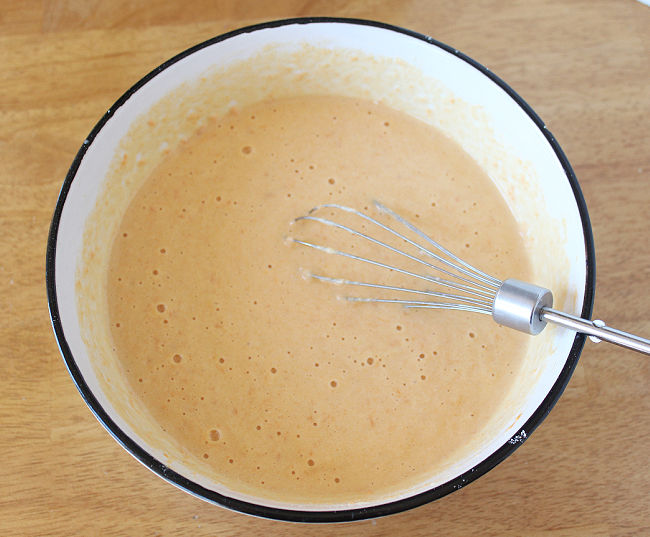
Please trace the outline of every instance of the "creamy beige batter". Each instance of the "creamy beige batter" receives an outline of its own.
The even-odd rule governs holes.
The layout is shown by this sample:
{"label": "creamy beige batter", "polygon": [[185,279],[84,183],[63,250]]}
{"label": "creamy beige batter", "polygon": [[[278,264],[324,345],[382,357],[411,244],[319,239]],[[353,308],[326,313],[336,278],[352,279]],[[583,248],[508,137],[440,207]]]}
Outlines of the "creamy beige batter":
{"label": "creamy beige batter", "polygon": [[464,258],[496,276],[530,280],[529,265],[517,225],[490,179],[459,147],[426,124],[378,104],[346,98],[322,96],[279,99],[240,109],[213,121],[162,162],[131,203],[116,237],[109,266],[108,294],[113,342],[132,386],[165,431],[186,447],[215,480],[241,492],[282,501],[306,503],[342,503],[382,497],[420,483],[475,445],[515,379],[527,346],[527,336],[497,326],[488,316],[450,311],[406,310],[390,304],[353,304],[335,299],[337,294],[363,294],[357,289],[344,289],[301,276],[301,269],[354,279],[379,279],[379,273],[346,260],[290,244],[286,236],[298,236],[359,253],[374,251],[309,223],[290,223],[316,204],[335,202],[372,211],[371,201],[376,198],[409,219]]}

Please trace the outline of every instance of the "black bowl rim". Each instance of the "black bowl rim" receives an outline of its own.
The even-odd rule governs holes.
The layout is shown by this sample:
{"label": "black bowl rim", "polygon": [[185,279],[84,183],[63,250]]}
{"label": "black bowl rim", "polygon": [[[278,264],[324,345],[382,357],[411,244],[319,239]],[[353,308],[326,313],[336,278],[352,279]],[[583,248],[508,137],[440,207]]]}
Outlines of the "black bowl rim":
{"label": "black bowl rim", "polygon": [[65,178],[55,209],[49,233],[46,254],[46,285],[51,322],[59,348],[68,369],[81,395],[96,417],[114,438],[134,457],[151,470],[174,485],[205,500],[236,511],[260,517],[286,521],[319,523],[352,521],[384,516],[411,509],[440,498],[467,485],[490,470],[514,452],[544,420],[563,392],[576,366],[585,341],[585,335],[577,334],[562,371],[546,397],[520,430],[498,449],[470,470],[439,486],[403,499],[373,506],[330,511],[310,511],[286,509],[256,504],[229,497],[205,488],[177,473],[152,456],[121,430],[102,407],[86,383],[68,346],[59,315],[55,276],[55,265],[58,229],[67,196],[84,155],[102,128],[118,109],[136,92],[154,77],[180,60],[206,47],[241,34],[288,25],[300,24],[327,23],[370,26],[399,33],[431,44],[459,58],[490,79],[509,95],[531,119],[540,130],[554,151],[563,168],[573,192],[582,223],[585,246],[586,278],[584,300],[581,317],[591,318],[595,289],[595,255],[592,231],[585,200],[576,177],[563,151],[554,137],[537,114],[512,88],[490,70],[456,49],[423,34],[393,25],[371,20],[334,17],[306,17],[276,20],[249,26],[225,33],[196,45],[180,53],[154,69],[123,94],[98,122],[82,144]]}

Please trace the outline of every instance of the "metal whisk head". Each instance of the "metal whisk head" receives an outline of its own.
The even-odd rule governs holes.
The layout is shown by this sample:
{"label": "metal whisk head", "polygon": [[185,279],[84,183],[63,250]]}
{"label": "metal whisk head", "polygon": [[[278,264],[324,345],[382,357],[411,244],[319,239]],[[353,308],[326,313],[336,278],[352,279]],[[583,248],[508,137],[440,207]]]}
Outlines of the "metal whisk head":
{"label": "metal whisk head", "polygon": [[[490,314],[497,323],[531,334],[538,334],[550,322],[589,335],[595,342],[603,339],[650,355],[650,340],[607,327],[603,322],[584,319],[552,309],[553,297],[548,289],[514,279],[500,280],[480,270],[457,256],[405,219],[379,202],[373,202],[379,212],[388,217],[391,226],[358,210],[337,204],[323,204],[312,209],[307,215],[296,218],[294,222],[313,222],[328,229],[334,229],[357,238],[361,243],[371,246],[371,253],[364,255],[341,250],[304,239],[290,237],[291,242],[384,270],[384,274],[399,275],[401,279],[395,284],[339,278],[308,272],[309,277],[333,284],[372,289],[378,294],[392,293],[387,296],[344,296],[347,301],[395,303],[410,308],[447,309]],[[346,220],[345,224],[319,215],[325,210]],[[403,282],[424,282],[433,288],[417,288]],[[374,233],[381,233],[382,240]],[[372,231],[359,231],[366,228]]]}
{"label": "metal whisk head", "polygon": [[[309,273],[310,277],[335,284],[380,289],[397,293],[400,298],[369,298],[350,296],[342,297],[349,301],[397,303],[409,308],[452,309],[487,314],[492,314],[494,299],[503,282],[473,266],[452,253],[409,222],[379,202],[374,202],[376,208],[382,213],[390,216],[394,222],[412,233],[408,236],[403,232],[355,209],[336,204],[326,204],[315,207],[307,215],[299,217],[294,221],[312,221],[344,231],[378,247],[377,259],[353,254],[296,238],[290,238],[295,243],[385,269],[434,285],[440,291],[388,285],[363,281],[356,281]],[[403,247],[395,246],[351,227],[317,215],[321,209],[331,209],[351,214],[375,227],[375,231],[382,230],[403,243]],[[382,252],[388,251],[421,267],[424,272],[416,272],[379,260]]]}

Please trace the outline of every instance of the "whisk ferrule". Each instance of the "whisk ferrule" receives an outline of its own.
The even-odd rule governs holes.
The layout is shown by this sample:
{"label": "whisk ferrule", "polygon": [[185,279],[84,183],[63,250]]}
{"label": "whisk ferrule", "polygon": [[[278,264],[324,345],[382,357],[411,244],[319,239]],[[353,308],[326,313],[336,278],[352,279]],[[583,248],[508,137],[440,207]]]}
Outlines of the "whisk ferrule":
{"label": "whisk ferrule", "polygon": [[547,324],[542,317],[543,308],[550,308],[553,304],[553,296],[550,290],[525,282],[515,279],[506,279],[497,292],[492,305],[492,317],[499,324],[534,335],[540,333]]}

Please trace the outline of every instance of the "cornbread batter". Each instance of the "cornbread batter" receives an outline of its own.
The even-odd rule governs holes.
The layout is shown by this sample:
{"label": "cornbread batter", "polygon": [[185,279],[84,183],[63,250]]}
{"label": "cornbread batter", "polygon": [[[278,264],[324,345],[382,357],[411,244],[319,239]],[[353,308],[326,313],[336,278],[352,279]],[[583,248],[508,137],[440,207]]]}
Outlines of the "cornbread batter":
{"label": "cornbread batter", "polygon": [[[326,244],[332,232],[292,220],[317,204],[333,202],[372,211],[371,200],[377,199],[417,224],[453,251],[495,276],[530,279],[528,262],[517,225],[491,180],[460,148],[426,124],[378,104],[339,96],[282,98],[239,109],[209,123],[162,162],[132,201],[115,239],[109,269],[108,292],[111,327],[115,348],[132,386],[164,430],[183,445],[214,479],[233,489],[276,500],[305,503],[342,503],[381,497],[419,484],[475,445],[519,372],[528,336],[499,327],[488,316],[450,311],[405,310],[390,304],[353,304],[335,299],[337,294],[361,294],[301,276],[301,269],[349,278],[376,278],[374,273],[349,261],[291,244],[286,236],[311,236]],[[333,246],[344,249],[346,238],[332,233]],[[348,245],[360,252],[364,246]]]}

